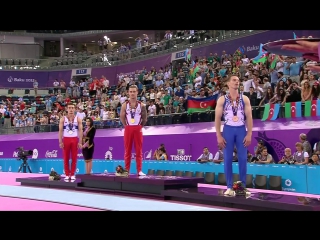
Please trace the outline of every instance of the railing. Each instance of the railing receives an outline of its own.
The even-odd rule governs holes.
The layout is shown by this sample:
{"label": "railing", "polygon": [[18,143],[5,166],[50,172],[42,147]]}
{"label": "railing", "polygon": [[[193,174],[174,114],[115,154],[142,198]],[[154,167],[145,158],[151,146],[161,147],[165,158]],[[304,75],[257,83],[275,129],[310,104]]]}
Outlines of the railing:
{"label": "railing", "polygon": [[[211,111],[199,112],[189,114],[186,112],[183,113],[165,114],[153,116],[148,116],[147,126],[171,125],[178,124],[196,123],[203,122],[214,122],[215,116],[215,110],[209,110]],[[52,132],[58,132],[58,124],[49,124],[47,125],[39,125],[24,127],[12,127],[8,128],[0,127],[0,135],[13,134],[31,133]],[[123,128],[123,126],[118,118],[115,119],[103,121],[94,121],[94,126],[98,129]],[[264,107],[252,107],[252,113],[253,119],[261,119],[264,111]],[[284,118],[284,107],[281,108],[279,112],[278,118]],[[302,105],[302,114],[304,111],[304,105]]]}
{"label": "railing", "polygon": [[31,36],[39,38],[41,37],[45,38],[50,37],[63,37],[80,36],[93,35],[98,34],[111,33],[119,31],[124,31],[122,30],[92,30],[88,31],[85,31],[69,33],[62,33],[58,34],[54,33],[39,33],[21,32],[0,32],[0,35],[20,36]]}
{"label": "railing", "polygon": [[[2,69],[11,70],[63,70],[68,70],[78,68],[103,67],[110,67],[114,66],[128,63],[153,57],[155,57],[178,51],[182,51],[189,47],[196,48],[216,44],[222,41],[231,40],[261,33],[267,30],[246,30],[239,32],[231,32],[226,35],[221,35],[217,37],[200,41],[194,43],[190,43],[186,42],[188,36],[186,36],[165,41],[162,41],[162,45],[166,45],[168,41],[171,42],[171,48],[163,50],[158,50],[155,52],[149,50],[145,52],[143,45],[140,51],[144,54],[137,53],[136,49],[132,49],[130,58],[123,59],[119,60],[114,60],[114,58],[118,59],[121,54],[117,53],[116,55],[103,54],[105,55],[98,54],[90,57],[89,59],[101,58],[103,59],[93,63],[87,63],[53,66],[50,64],[55,61],[53,59],[47,60],[40,59],[38,60],[42,66],[34,67],[36,66],[24,66],[26,67],[10,65],[12,66],[2,66]],[[183,40],[185,44],[175,44],[174,42],[180,41]],[[149,44],[148,48],[151,46]]]}

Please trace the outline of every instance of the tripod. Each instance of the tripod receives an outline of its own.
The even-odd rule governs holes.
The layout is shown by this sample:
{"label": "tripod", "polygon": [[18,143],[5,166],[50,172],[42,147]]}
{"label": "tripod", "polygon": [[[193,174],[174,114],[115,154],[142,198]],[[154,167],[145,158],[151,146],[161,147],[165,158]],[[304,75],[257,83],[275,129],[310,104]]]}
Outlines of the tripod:
{"label": "tripod", "polygon": [[23,170],[23,173],[27,173],[27,168],[30,174],[31,173],[32,173],[31,169],[27,162],[27,159],[20,159],[23,161],[19,168],[18,173],[22,172],[20,171]]}

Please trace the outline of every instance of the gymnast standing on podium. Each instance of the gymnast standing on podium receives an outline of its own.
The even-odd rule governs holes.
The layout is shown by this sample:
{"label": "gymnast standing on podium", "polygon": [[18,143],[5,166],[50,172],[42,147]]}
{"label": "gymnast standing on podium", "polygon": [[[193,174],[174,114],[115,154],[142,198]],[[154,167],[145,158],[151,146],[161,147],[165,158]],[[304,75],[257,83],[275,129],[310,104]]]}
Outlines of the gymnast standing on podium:
{"label": "gymnast standing on podium", "polygon": [[94,151],[94,139],[96,131],[95,127],[93,126],[93,122],[92,118],[88,117],[87,117],[85,121],[86,126],[85,129],[83,133],[83,142],[82,151],[85,163],[85,173],[87,174],[91,174],[92,168],[92,163]]}

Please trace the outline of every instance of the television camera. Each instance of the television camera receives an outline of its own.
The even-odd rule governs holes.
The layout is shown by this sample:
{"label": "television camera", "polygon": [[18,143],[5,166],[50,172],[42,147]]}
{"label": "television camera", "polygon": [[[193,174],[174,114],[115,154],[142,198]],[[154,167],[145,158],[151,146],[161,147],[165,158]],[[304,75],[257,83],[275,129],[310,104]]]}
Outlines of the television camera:
{"label": "television camera", "polygon": [[24,150],[24,148],[23,147],[19,147],[15,149],[18,150],[17,154],[18,158],[17,159],[18,161],[22,160],[22,163],[19,168],[18,172],[21,172],[22,169],[24,174],[25,173],[26,173],[28,168],[29,173],[32,173],[30,166],[28,164],[27,159],[28,161],[28,156],[32,156],[33,155],[33,151],[31,150]]}

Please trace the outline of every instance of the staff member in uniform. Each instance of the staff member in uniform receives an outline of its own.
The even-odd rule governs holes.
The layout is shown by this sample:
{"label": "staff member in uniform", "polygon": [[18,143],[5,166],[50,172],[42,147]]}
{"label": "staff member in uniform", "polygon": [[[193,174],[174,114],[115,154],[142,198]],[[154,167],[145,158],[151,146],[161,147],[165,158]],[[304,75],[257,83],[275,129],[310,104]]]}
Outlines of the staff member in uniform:
{"label": "staff member in uniform", "polygon": [[136,85],[131,85],[129,88],[129,100],[125,101],[121,106],[120,119],[122,123],[125,127],[124,134],[124,146],[125,152],[124,156],[125,164],[125,170],[130,172],[132,145],[134,143],[135,150],[136,154],[136,158],[137,172],[139,176],[146,176],[142,171],[142,152],[143,140],[142,127],[146,124],[147,120],[147,115],[146,106],[141,102],[137,100],[138,88]]}
{"label": "staff member in uniform", "polygon": [[[252,117],[252,112],[249,98],[246,96],[238,93],[239,85],[239,78],[235,75],[230,75],[227,80],[227,84],[230,92],[224,96],[222,96],[218,99],[215,111],[215,124],[218,146],[223,148],[224,162],[224,168],[227,185],[227,191],[223,194],[228,195],[235,195],[232,189],[233,183],[233,176],[232,165],[234,149],[236,145],[238,159],[240,180],[245,187],[246,185],[247,163],[247,147],[251,144],[253,122]],[[221,133],[221,118],[224,117],[225,124],[223,129],[223,133]],[[246,130],[246,121],[248,130]]]}
{"label": "staff member in uniform", "polygon": [[[67,116],[61,117],[59,125],[59,145],[63,150],[64,166],[65,176],[65,180],[70,180],[68,179],[74,180],[76,179],[75,174],[76,170],[77,158],[78,148],[82,150],[82,144],[83,126],[80,118],[76,117],[74,113],[76,107],[71,103],[67,103]],[[69,164],[70,153],[72,161],[71,164],[71,170]]]}
{"label": "staff member in uniform", "polygon": [[93,126],[93,122],[92,118],[88,117],[87,117],[85,121],[86,122],[86,126],[85,130],[83,134],[83,140],[82,151],[85,163],[85,172],[86,174],[90,174],[92,170],[92,164],[94,149],[94,139],[96,131],[95,127]]}

